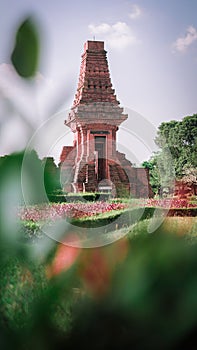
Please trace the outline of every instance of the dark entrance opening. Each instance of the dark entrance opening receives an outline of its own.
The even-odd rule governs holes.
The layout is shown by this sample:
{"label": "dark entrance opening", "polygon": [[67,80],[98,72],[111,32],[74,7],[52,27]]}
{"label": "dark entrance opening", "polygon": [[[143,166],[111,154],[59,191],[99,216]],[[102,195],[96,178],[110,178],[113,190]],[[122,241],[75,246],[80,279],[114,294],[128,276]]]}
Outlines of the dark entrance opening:
{"label": "dark entrance opening", "polygon": [[95,136],[95,151],[99,152],[98,153],[98,181],[100,181],[106,178],[106,137],[104,136]]}

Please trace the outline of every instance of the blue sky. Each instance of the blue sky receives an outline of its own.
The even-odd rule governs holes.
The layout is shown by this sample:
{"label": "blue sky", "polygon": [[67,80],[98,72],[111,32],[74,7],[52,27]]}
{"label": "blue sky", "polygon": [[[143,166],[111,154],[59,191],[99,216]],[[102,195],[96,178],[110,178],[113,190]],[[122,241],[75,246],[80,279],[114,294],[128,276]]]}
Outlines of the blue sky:
{"label": "blue sky", "polygon": [[[19,97],[25,113],[32,113],[36,121],[34,129],[58,109],[63,110],[71,107],[77,85],[81,57],[84,41],[92,39],[94,35],[97,40],[104,40],[108,58],[113,86],[121,105],[137,112],[156,129],[162,121],[178,120],[187,115],[191,115],[197,112],[196,84],[197,76],[197,0],[134,0],[66,1],[60,0],[52,1],[42,0],[38,1],[26,0],[0,0],[0,91],[3,91],[3,97],[11,96],[17,99],[17,92],[13,92],[13,78],[8,86],[9,57],[14,41],[14,33],[19,23],[30,14],[34,15],[40,28],[42,47],[40,64],[36,88],[36,92],[31,87],[30,92],[24,91],[24,83],[16,80],[18,95],[27,96],[23,100]],[[12,138],[11,144],[8,136],[9,130],[13,130],[13,121],[4,121],[2,131],[1,154],[23,147],[29,136],[24,137],[23,143],[18,142],[21,137]],[[25,135],[25,128],[15,120],[15,124],[18,135]],[[140,160],[149,156],[151,150],[145,151],[142,146]],[[63,140],[61,137],[61,144],[71,142],[71,136],[67,134]],[[128,120],[125,125],[130,130],[133,126],[133,121]],[[38,105],[33,114],[31,109],[35,106],[35,98]],[[59,120],[67,119],[63,112]],[[0,108],[0,115],[2,119],[2,102]],[[56,145],[56,154],[60,147]]]}

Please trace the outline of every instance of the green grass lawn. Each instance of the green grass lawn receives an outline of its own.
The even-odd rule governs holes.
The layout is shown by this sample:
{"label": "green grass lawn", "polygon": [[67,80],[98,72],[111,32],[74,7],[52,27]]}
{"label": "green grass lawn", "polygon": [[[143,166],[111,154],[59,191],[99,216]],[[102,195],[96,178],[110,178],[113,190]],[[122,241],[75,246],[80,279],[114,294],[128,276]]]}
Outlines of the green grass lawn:
{"label": "green grass lawn", "polygon": [[[193,237],[197,236],[197,218],[195,217],[166,217],[161,224],[159,228],[156,229],[156,232],[161,232],[169,234],[174,234],[178,236],[189,236]],[[128,234],[131,239],[133,235],[142,234],[148,234],[149,228],[149,226],[153,219],[148,219],[141,221],[134,225],[131,229]]]}

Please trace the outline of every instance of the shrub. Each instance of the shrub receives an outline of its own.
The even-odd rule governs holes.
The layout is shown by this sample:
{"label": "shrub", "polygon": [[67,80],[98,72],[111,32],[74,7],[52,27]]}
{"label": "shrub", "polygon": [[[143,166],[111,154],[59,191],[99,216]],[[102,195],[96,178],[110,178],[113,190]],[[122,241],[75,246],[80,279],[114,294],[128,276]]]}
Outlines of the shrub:
{"label": "shrub", "polygon": [[46,289],[47,283],[45,272],[45,268],[32,263],[27,264],[20,259],[16,258],[10,258],[1,266],[0,277],[0,306],[1,320],[3,320],[3,326],[14,331],[24,329],[29,322],[31,317],[32,311],[32,307],[35,301],[39,299],[43,294]]}

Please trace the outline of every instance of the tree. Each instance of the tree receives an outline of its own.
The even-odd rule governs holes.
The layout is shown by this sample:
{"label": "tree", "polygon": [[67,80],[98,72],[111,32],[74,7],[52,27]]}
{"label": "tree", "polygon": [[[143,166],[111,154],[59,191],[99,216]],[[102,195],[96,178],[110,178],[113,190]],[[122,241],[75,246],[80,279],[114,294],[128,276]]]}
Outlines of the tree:
{"label": "tree", "polygon": [[150,183],[152,190],[154,194],[158,194],[160,187],[160,177],[157,165],[156,156],[157,155],[153,156],[152,156],[149,161],[144,161],[142,164],[143,167],[149,169],[149,173]]}
{"label": "tree", "polygon": [[143,163],[142,166],[149,168],[150,181],[154,194],[159,193],[161,188],[172,188],[174,183],[175,178],[178,179],[182,179],[186,172],[191,172],[191,170],[197,168],[197,159],[196,155],[197,151],[197,113],[192,116],[187,116],[181,121],[177,121],[173,120],[169,122],[163,122],[159,127],[155,141],[161,150],[153,155],[150,160]]}
{"label": "tree", "polygon": [[180,179],[183,176],[185,169],[197,167],[197,159],[196,155],[197,151],[197,113],[192,116],[187,116],[181,121],[176,121],[164,122],[159,126],[157,135],[155,141],[157,145],[161,148],[161,155],[163,155],[167,147],[171,154],[173,161],[175,172],[176,177]]}
{"label": "tree", "polygon": [[42,161],[42,165],[44,169],[44,181],[45,187],[47,194],[48,198],[49,198],[56,194],[55,193],[59,192],[61,193],[62,192],[61,188],[60,179],[60,168],[57,167],[54,161],[54,158],[52,157],[45,157]]}
{"label": "tree", "polygon": [[162,194],[165,192],[171,192],[174,187],[174,182],[175,176],[172,157],[167,147],[166,147],[162,153],[158,152],[153,155],[148,162],[144,162],[143,161],[142,166],[146,168],[149,168],[149,172],[150,182],[154,194]]}

